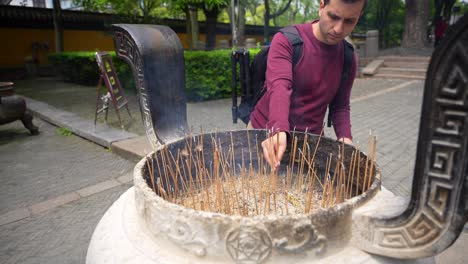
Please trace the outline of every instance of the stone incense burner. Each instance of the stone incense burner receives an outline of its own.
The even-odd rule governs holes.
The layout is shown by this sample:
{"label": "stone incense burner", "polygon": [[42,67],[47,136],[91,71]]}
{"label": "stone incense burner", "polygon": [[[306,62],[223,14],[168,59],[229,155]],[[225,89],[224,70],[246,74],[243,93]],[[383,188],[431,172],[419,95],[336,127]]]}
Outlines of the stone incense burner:
{"label": "stone incense burner", "polygon": [[[164,199],[163,194],[176,186],[179,182],[165,179],[160,171],[155,173],[154,161],[166,150],[181,154],[187,147],[187,132],[183,51],[175,33],[167,27],[147,25],[114,25],[117,55],[128,61],[134,70],[147,136],[155,147],[155,151],[140,161],[134,169],[134,186],[122,195],[105,214],[96,228],[88,250],[87,263],[357,263],[403,263],[405,258],[414,262],[431,262],[430,258],[449,247],[457,238],[467,220],[468,202],[467,144],[468,138],[468,19],[466,14],[456,25],[433,55],[427,74],[411,200],[406,209],[403,201],[380,186],[380,169],[373,163],[368,187],[355,180],[348,181],[358,192],[327,208],[317,208],[306,213],[279,215],[240,216],[191,209]],[[240,157],[265,137],[265,131],[241,130],[204,135],[199,145],[208,150],[210,138],[216,137],[218,144],[234,144],[233,156],[234,164],[246,162]],[[353,149],[350,145],[339,149],[339,142],[313,135],[300,134],[311,146],[321,140],[316,157],[318,172],[326,170],[327,154],[352,153]],[[204,162],[212,165],[216,151],[205,151]],[[352,164],[352,155],[344,155],[342,164]],[[151,177],[152,171],[156,182],[165,182],[160,189],[156,189]],[[259,163],[255,156],[250,160],[254,165]],[[185,172],[181,177],[190,178],[192,174]],[[368,157],[360,151],[361,159]],[[296,173],[298,180],[304,174]]]}

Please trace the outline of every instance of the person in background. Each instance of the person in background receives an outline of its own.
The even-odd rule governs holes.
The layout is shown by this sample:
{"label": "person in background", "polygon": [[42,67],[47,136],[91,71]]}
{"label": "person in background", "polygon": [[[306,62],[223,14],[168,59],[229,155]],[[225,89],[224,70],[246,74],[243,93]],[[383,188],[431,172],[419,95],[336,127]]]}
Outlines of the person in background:
{"label": "person in background", "polygon": [[287,146],[287,138],[291,130],[300,131],[305,131],[315,134],[320,134],[323,128],[323,120],[329,104],[330,106],[335,133],[338,139],[348,144],[352,144],[350,117],[350,95],[357,69],[356,54],[354,56],[350,72],[343,89],[339,89],[344,60],[344,49],[342,40],[353,31],[367,4],[367,0],[320,0],[319,19],[305,24],[295,25],[303,41],[303,50],[302,57],[293,70],[292,63],[293,48],[286,36],[280,33],[273,37],[268,56],[266,78],[267,91],[257,104],[251,115],[248,127],[258,129],[269,129],[269,137],[262,142],[264,158],[271,165],[273,169],[277,169]]}
{"label": "person in background", "polygon": [[435,27],[435,33],[434,31],[435,38],[434,47],[437,47],[443,37],[444,37],[446,29],[447,29],[448,25],[444,18],[440,17],[437,17]]}

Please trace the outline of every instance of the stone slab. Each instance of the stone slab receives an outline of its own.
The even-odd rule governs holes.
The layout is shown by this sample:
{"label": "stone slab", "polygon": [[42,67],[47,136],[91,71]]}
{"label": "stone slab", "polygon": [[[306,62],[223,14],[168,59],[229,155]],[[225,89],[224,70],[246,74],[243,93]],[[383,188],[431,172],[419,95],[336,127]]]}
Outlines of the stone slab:
{"label": "stone slab", "polygon": [[379,68],[383,65],[384,61],[385,60],[380,59],[376,59],[367,64],[367,66],[362,70],[362,74],[367,75],[373,75],[377,73]]}
{"label": "stone slab", "polygon": [[93,121],[82,118],[76,114],[61,110],[47,104],[25,97],[26,102],[29,110],[42,119],[57,126],[69,129],[75,134],[79,136],[94,142],[104,147],[110,148],[112,142],[137,137],[137,135],[123,130],[119,130],[106,125],[99,123],[95,126]]}
{"label": "stone slab", "polygon": [[40,203],[35,204],[30,207],[30,209],[33,215],[36,215],[54,208],[68,203],[79,199],[80,197],[76,192],[72,192],[72,193],[65,194],[45,201]]}
{"label": "stone slab", "polygon": [[129,160],[135,161],[136,162],[140,160],[145,156],[153,151],[151,145],[146,136],[139,136],[139,137],[127,139],[119,141],[114,142],[111,144],[111,148],[112,152]]}
{"label": "stone slab", "polygon": [[116,180],[121,183],[123,184],[130,183],[133,179],[133,174],[131,173],[124,175],[117,178]]}
{"label": "stone slab", "polygon": [[0,216],[0,226],[5,224],[17,221],[30,216],[30,213],[28,209],[26,208],[20,208],[15,210],[14,210],[1,215]]}
{"label": "stone slab", "polygon": [[113,179],[110,179],[103,182],[87,187],[81,189],[76,191],[81,197],[85,197],[88,196],[107,190],[117,186],[121,183]]}

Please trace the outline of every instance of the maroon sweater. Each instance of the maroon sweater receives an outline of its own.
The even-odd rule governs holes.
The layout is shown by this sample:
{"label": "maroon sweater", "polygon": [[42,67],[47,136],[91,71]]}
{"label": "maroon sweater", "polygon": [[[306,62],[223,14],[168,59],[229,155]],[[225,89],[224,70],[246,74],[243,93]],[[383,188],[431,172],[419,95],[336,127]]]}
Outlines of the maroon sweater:
{"label": "maroon sweater", "polygon": [[292,63],[293,48],[286,36],[281,33],[276,34],[272,41],[268,55],[266,77],[267,92],[259,101],[251,115],[252,127],[259,129],[269,129],[273,131],[283,131],[288,132],[292,130],[301,131],[307,131],[319,135],[322,129],[327,106],[331,104],[333,110],[332,115],[335,132],[338,138],[346,137],[352,139],[350,120],[350,94],[356,72],[356,58],[354,57],[349,76],[343,88],[338,93],[344,60],[344,48],[341,42],[337,45],[328,45],[321,42],[313,35],[312,27],[313,22],[296,26],[303,40],[303,56],[292,70]]}

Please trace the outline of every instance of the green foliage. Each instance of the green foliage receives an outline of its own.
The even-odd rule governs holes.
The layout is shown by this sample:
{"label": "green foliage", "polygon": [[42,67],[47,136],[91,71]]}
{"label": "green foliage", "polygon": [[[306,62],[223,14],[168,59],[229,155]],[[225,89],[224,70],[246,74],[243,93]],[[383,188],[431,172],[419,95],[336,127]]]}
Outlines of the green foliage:
{"label": "green foliage", "polygon": [[71,136],[73,134],[71,130],[67,128],[61,127],[60,127],[56,129],[56,133],[59,135],[64,136]]}
{"label": "green foliage", "polygon": [[[405,4],[399,0],[384,0],[380,1],[369,1],[364,15],[358,25],[357,29],[364,31],[375,29],[379,30],[379,36],[380,48],[387,48],[397,46],[401,44],[405,21]],[[363,23],[366,26],[362,27]]]}
{"label": "green foliage", "polygon": [[[303,0],[292,0],[290,7],[287,9],[285,13],[273,20],[277,26],[284,26],[294,24],[298,24],[308,22],[318,18],[319,1]],[[278,3],[276,3],[274,8],[278,10],[279,6]],[[272,20],[270,25],[274,25]]]}
{"label": "green foliage", "polygon": [[48,56],[49,61],[53,64],[57,73],[61,76],[63,80],[80,84],[89,85],[93,84],[96,85],[99,78],[99,70],[93,52],[62,52],[60,53],[53,53]]}
{"label": "green foliage", "polygon": [[230,93],[230,77],[231,67],[230,50],[217,50],[215,51],[188,51],[184,52],[186,68],[186,87],[188,99],[196,101],[203,100],[210,98],[214,99],[224,97]]}
{"label": "green foliage", "polygon": [[163,0],[142,0],[138,1],[130,0],[73,0],[73,4],[77,6],[81,6],[85,11],[104,12],[127,15],[128,16],[143,16],[144,22],[148,16],[155,12],[157,7],[161,6],[165,1]]}
{"label": "green foliage", "polygon": [[[186,76],[186,87],[187,97],[189,101],[196,101],[226,98],[231,97],[231,50],[216,50],[212,51],[184,51]],[[64,52],[50,55],[49,59],[53,64],[64,80],[85,85],[96,85],[99,77],[99,69],[96,61],[94,52]],[[133,74],[128,64],[116,57],[115,52],[109,52],[112,57],[115,70],[124,89],[133,93],[136,92]],[[251,59],[261,50],[257,48],[249,50]]]}
{"label": "green foliage", "polygon": [[[189,101],[195,101],[216,99],[223,98],[227,98],[231,96],[231,77],[232,73],[231,66],[231,50],[217,50],[213,51],[188,51],[184,52],[186,69],[186,86],[187,96]],[[259,49],[251,49],[250,54],[251,58],[258,53]]]}
{"label": "green foliage", "polygon": [[[95,52],[62,52],[60,53],[53,53],[48,56],[49,61],[53,64],[56,71],[64,81],[85,85],[97,85],[100,75],[100,71],[96,61]],[[128,64],[122,60],[117,58],[114,52],[109,52],[112,58],[114,67],[121,84],[124,89],[133,93],[135,93],[135,86],[133,76],[130,68]]]}

